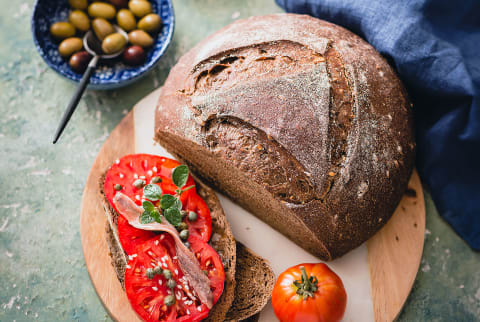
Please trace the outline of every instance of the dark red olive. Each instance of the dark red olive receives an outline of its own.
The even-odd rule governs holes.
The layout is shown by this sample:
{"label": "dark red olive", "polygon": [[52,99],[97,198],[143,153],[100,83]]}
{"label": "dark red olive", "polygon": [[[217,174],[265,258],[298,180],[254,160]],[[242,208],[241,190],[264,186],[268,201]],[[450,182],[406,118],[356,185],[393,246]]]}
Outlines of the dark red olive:
{"label": "dark red olive", "polygon": [[92,57],[87,51],[81,51],[72,55],[69,61],[69,65],[70,65],[72,69],[78,73],[83,73],[86,69]]}
{"label": "dark red olive", "polygon": [[146,54],[143,48],[139,46],[136,45],[128,47],[123,54],[123,58],[124,62],[130,65],[138,65],[142,64],[145,60],[146,56]]}
{"label": "dark red olive", "polygon": [[120,8],[127,8],[128,6],[128,0],[109,0],[109,2],[115,6],[115,7]]}

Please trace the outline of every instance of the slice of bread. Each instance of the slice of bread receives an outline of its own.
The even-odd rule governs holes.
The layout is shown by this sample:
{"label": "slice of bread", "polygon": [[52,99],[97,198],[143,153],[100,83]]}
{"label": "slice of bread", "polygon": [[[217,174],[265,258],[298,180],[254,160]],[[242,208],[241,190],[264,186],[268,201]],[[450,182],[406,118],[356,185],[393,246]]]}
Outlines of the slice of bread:
{"label": "slice of bread", "polygon": [[[259,318],[255,315],[264,307],[271,295],[275,279],[274,273],[266,261],[239,243],[235,242],[221,205],[213,190],[208,187],[195,178],[197,185],[197,192],[203,199],[209,207],[212,218],[212,236],[209,243],[219,254],[222,259],[225,271],[225,285],[223,293],[219,300],[211,310],[207,321],[236,321],[251,318],[247,321],[255,321]],[[117,226],[118,222],[118,215],[105,198],[103,191],[104,175],[100,180],[100,196],[107,217],[106,238],[113,266],[120,282],[124,287],[124,275],[127,262],[127,257],[119,242]],[[258,286],[258,281],[268,280],[263,288]],[[241,265],[237,265],[237,258],[239,258]],[[238,312],[233,308],[240,308]]]}

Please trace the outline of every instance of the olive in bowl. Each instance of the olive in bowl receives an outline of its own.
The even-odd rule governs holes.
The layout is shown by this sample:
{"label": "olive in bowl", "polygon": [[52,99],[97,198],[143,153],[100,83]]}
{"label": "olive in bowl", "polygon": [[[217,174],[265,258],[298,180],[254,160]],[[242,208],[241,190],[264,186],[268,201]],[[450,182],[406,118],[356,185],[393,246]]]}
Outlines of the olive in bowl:
{"label": "olive in bowl", "polygon": [[[71,46],[73,41],[67,42],[68,46],[62,50],[62,56],[59,51],[59,46],[65,39],[73,37],[82,38],[86,29],[85,15],[79,14],[78,10],[86,14],[90,24],[90,30],[95,30],[94,20],[103,18],[95,18],[88,15],[88,7],[97,1],[67,0],[37,0],[34,7],[32,18],[32,28],[33,38],[37,49],[44,60],[55,71],[68,79],[76,82],[80,81],[84,69],[79,62],[88,61],[92,58],[82,53],[84,49],[78,46]],[[157,14],[161,20],[161,28],[156,32],[147,33],[152,40],[152,44],[143,49],[143,54],[136,49],[126,54],[129,48],[135,44],[125,44],[124,54],[110,61],[100,61],[101,68],[97,69],[92,75],[89,88],[96,89],[112,89],[127,85],[147,74],[158,62],[165,52],[172,38],[174,26],[173,8],[170,0],[141,0],[149,3],[152,9],[152,13]],[[117,16],[122,9],[129,10],[127,1],[103,1],[102,3],[113,5],[116,15],[110,20],[104,18],[108,24],[117,24]],[[134,27],[130,19],[130,32],[138,29],[144,31],[138,27],[138,23],[146,14],[141,18],[132,13],[135,25]],[[51,26],[58,22],[67,23],[54,26],[55,36],[50,33]],[[105,38],[110,34],[111,30],[106,32],[103,36]],[[106,14],[96,12],[97,17]],[[71,60],[76,66],[70,65]],[[106,13],[111,16],[111,11]],[[79,43],[75,41],[75,45]]]}

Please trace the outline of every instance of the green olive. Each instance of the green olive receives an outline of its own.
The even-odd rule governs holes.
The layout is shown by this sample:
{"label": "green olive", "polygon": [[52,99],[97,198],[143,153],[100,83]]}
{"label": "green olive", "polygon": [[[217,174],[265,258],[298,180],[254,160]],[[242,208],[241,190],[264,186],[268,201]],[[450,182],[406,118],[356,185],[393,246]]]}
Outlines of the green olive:
{"label": "green olive", "polygon": [[118,11],[117,16],[117,22],[119,26],[123,29],[128,32],[134,30],[136,27],[136,20],[132,12],[126,9],[122,9]]}
{"label": "green olive", "polygon": [[71,23],[67,22],[58,22],[54,24],[50,27],[50,31],[51,35],[58,39],[63,39],[74,36],[75,34],[75,28]]}
{"label": "green olive", "polygon": [[138,28],[150,33],[154,33],[160,30],[162,25],[162,21],[159,15],[155,14],[152,13],[145,16],[140,20],[138,24]]}
{"label": "green olive", "polygon": [[75,26],[75,28],[83,32],[89,31],[90,27],[90,20],[88,16],[83,11],[79,10],[75,10],[70,13],[69,17],[69,21]]}
{"label": "green olive", "polygon": [[87,8],[88,4],[88,1],[86,0],[68,0],[69,3],[72,8],[77,9],[83,10]]}
{"label": "green olive", "polygon": [[61,42],[58,48],[59,52],[62,57],[68,57],[82,49],[83,45],[82,39],[77,37],[73,37],[65,39]]}
{"label": "green olive", "polygon": [[97,18],[92,21],[92,25],[94,32],[98,39],[102,40],[102,42],[105,38],[105,37],[115,32],[115,30],[111,24],[105,19],[103,18]]}
{"label": "green olive", "polygon": [[[102,42],[102,49],[104,53],[108,54],[112,54],[116,53],[120,51],[126,46],[127,42],[127,40],[122,34],[118,33],[114,33],[112,34],[107,36]],[[139,179],[134,182],[134,186],[138,189],[142,188],[145,184],[144,180]]]}
{"label": "green olive", "polygon": [[149,47],[153,44],[153,39],[149,34],[142,30],[133,30],[135,31],[131,31],[128,35],[129,40],[133,45],[137,45],[144,48]]}
{"label": "green olive", "polygon": [[112,19],[115,17],[116,11],[115,7],[112,5],[108,3],[99,2],[95,2],[91,4],[90,4],[88,8],[88,14],[92,17],[97,18]]}
{"label": "green olive", "polygon": [[140,18],[152,12],[152,8],[151,3],[145,0],[130,0],[128,4],[129,9],[131,10],[134,15]]}
{"label": "green olive", "polygon": [[175,302],[175,297],[172,295],[167,295],[164,299],[164,304],[168,307],[169,307],[175,304],[176,300]]}

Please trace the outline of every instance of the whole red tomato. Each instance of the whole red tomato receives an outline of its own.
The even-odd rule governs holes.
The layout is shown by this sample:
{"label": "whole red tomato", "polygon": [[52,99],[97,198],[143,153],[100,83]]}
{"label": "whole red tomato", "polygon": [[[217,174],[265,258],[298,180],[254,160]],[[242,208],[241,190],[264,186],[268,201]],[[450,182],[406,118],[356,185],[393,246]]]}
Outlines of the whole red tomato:
{"label": "whole red tomato", "polygon": [[347,296],[341,279],[326,265],[322,263],[316,264],[302,264],[289,268],[280,275],[274,287],[272,295],[272,303],[274,311],[278,319],[283,322],[322,322],[339,321],[343,316],[346,308]]}

